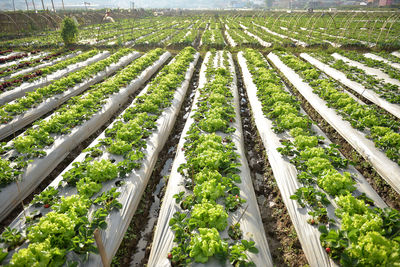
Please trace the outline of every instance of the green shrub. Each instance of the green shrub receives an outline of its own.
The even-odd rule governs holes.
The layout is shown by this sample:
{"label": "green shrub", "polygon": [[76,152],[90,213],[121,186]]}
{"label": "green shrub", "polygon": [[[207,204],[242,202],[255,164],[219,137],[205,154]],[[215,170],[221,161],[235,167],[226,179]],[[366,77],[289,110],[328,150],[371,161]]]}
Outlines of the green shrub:
{"label": "green shrub", "polygon": [[62,23],[61,32],[61,36],[63,40],[65,45],[69,45],[75,42],[78,36],[78,26],[76,22],[72,18],[68,17],[65,17]]}

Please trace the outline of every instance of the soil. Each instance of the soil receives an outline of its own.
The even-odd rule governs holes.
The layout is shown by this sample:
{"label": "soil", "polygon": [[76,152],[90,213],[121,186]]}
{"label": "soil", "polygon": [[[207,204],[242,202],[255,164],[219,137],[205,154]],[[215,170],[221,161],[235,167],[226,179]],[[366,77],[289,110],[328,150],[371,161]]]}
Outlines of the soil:
{"label": "soil", "polygon": [[302,266],[307,265],[307,260],[303,252],[293,224],[289,216],[287,209],[282,200],[279,189],[273,176],[272,170],[266,156],[264,147],[252,117],[252,115],[242,77],[236,61],[237,83],[240,97],[242,126],[243,128],[246,157],[248,161],[255,191],[268,244],[273,260],[275,266]]}

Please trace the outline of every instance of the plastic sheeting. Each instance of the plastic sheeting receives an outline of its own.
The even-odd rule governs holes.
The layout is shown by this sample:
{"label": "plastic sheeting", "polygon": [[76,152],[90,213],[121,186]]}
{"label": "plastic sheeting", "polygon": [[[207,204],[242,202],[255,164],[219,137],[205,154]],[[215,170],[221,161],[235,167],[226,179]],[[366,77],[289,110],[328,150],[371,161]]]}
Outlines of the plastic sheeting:
{"label": "plastic sheeting", "polygon": [[307,47],[308,45],[308,44],[302,41],[298,40],[294,38],[288,37],[288,36],[277,33],[261,25],[257,24],[253,22],[253,24],[261,28],[265,31],[271,34],[279,37],[285,39],[289,39],[296,43],[296,45],[299,45],[303,47]]}
{"label": "plastic sheeting", "polygon": [[[252,239],[259,250],[259,254],[251,254],[247,256],[258,266],[273,266],[272,260],[260,215],[247,161],[244,151],[243,139],[239,108],[239,99],[237,89],[235,72],[232,58],[229,53],[230,71],[234,77],[231,89],[234,97],[234,101],[236,117],[232,126],[237,130],[231,136],[240,157],[240,168],[241,183],[236,185],[241,189],[240,195],[247,200],[246,204],[248,207],[241,220],[240,224],[244,239]],[[182,163],[186,162],[184,154],[182,150],[189,127],[194,121],[192,116],[199,100],[200,93],[197,89],[192,108],[182,133],[177,149],[177,153],[173,163],[172,170],[168,180],[168,184],[159,215],[149,259],[148,266],[164,267],[171,266],[170,261],[166,258],[173,245],[174,234],[169,226],[169,222],[174,213],[181,210],[175,203],[173,195],[185,190],[183,184],[183,178],[177,170]],[[205,74],[206,66],[211,54],[208,52],[201,68],[200,77],[198,88],[204,87],[206,80]],[[244,209],[240,209],[234,213],[230,213],[229,223],[236,222]],[[195,266],[220,266],[219,260],[211,259],[207,264],[192,264]],[[226,230],[221,233],[221,238],[229,238]]]}
{"label": "plastic sheeting", "polygon": [[333,68],[326,64],[325,64],[311,56],[306,53],[301,53],[300,56],[301,57],[331,77],[340,82],[346,86],[372,102],[378,106],[384,109],[393,115],[400,119],[400,105],[394,104],[391,103],[382,98],[377,94],[373,90],[367,89],[362,85],[357,82],[349,80],[345,74]]}
{"label": "plastic sheeting", "polygon": [[15,65],[20,63],[20,62],[33,60],[47,55],[50,53],[46,52],[40,52],[42,53],[34,54],[34,55],[30,53],[29,52],[28,56],[21,58],[12,62],[9,62],[1,65],[1,68],[10,66]]}
{"label": "plastic sheeting", "polygon": [[268,42],[265,41],[258,36],[252,33],[247,30],[244,30],[245,33],[250,36],[256,39],[261,45],[265,47],[269,47],[273,45],[272,44]]}
{"label": "plastic sheeting", "polygon": [[322,41],[328,43],[332,46],[336,48],[341,47],[341,44],[336,43],[328,40],[323,39]]}
{"label": "plastic sheeting", "polygon": [[32,72],[32,71],[49,66],[51,66],[61,61],[74,57],[79,54],[81,54],[81,50],[77,52],[68,54],[68,55],[63,56],[56,58],[53,60],[52,61],[41,64],[34,67],[31,67],[14,73],[9,76],[11,78],[16,76],[21,75]]}
{"label": "plastic sheeting", "polygon": [[[294,200],[289,197],[294,194],[301,185],[297,180],[297,171],[294,165],[290,164],[277,150],[278,147],[282,147],[280,140],[289,138],[284,134],[276,134],[273,130],[274,123],[263,115],[262,105],[257,96],[257,88],[252,80],[252,76],[248,70],[246,60],[243,56],[243,52],[239,52],[238,59],[243,75],[245,85],[255,123],[267,153],[268,161],[270,162],[272,170],[281,194],[297,233],[308,262],[312,266],[336,266],[336,264],[330,259],[321,245],[319,239],[320,233],[317,228],[306,222],[310,217],[307,208],[303,208]],[[386,207],[384,201],[380,198],[361,174],[353,167],[350,166],[346,171],[350,172],[357,182],[357,194],[361,194],[361,192],[365,192],[367,196],[374,200],[378,207]],[[326,135],[318,128],[314,124],[313,129],[318,135],[322,135],[325,139],[324,143],[328,145],[331,143]],[[330,216],[333,214],[333,207],[329,205],[328,212]],[[305,114],[303,109],[301,113]]]}
{"label": "plastic sheeting", "polygon": [[108,121],[111,117],[120,107],[124,103],[128,100],[128,96],[135,92],[141,86],[163,65],[170,56],[170,52],[166,52],[155,62],[145,70],[125,88],[121,89],[118,93],[110,97],[103,106],[102,110],[92,116],[92,118],[84,123],[80,126],[73,129],[69,134],[60,136],[54,135],[55,141],[53,145],[44,150],[48,155],[43,158],[38,158],[29,164],[19,184],[20,191],[15,183],[9,185],[1,190],[0,195],[0,203],[4,203],[0,207],[0,220],[2,220],[26,197],[37,187],[40,183],[71,151]]}
{"label": "plastic sheeting", "polygon": [[366,138],[366,134],[353,128],[349,122],[342,119],[340,115],[333,109],[328,107],[326,102],[313,93],[313,90],[307,83],[303,82],[302,78],[282,62],[277,55],[271,53],[267,56],[273,63],[286,77],[320,115],[355,149],[370,163],[386,182],[390,184],[394,190],[400,193],[400,166],[388,158],[385,153],[378,149],[372,141]]}
{"label": "plastic sheeting", "polygon": [[396,51],[395,51],[391,53],[393,54],[392,55],[396,56],[400,58],[400,52]]}
{"label": "plastic sheeting", "polygon": [[352,60],[337,53],[333,53],[332,56],[336,59],[340,59],[342,60],[349,65],[352,66],[356,67],[363,70],[366,74],[371,75],[373,75],[379,78],[384,80],[385,82],[393,84],[400,86],[400,80],[394,79],[389,77],[389,75],[378,69],[369,67],[363,64],[356,61]]}
{"label": "plastic sheeting", "polygon": [[397,69],[400,70],[400,64],[398,63],[394,63],[378,55],[370,53],[366,53],[363,55],[367,58],[373,59],[376,60],[381,61],[391,66],[392,67]]}
{"label": "plastic sheeting", "polygon": [[[27,57],[22,57],[22,58],[14,60],[10,62],[7,62],[0,64],[0,68],[7,67],[15,64],[19,62],[25,58]],[[13,52],[9,54],[4,56],[1,56],[0,59],[4,59],[23,54],[23,52]]]}
{"label": "plastic sheeting", "polygon": [[78,84],[73,87],[68,89],[62,93],[46,99],[36,107],[33,108],[20,115],[14,117],[12,121],[4,125],[0,125],[0,140],[10,135],[34,121],[44,115],[48,112],[56,108],[68,100],[72,97],[77,95],[81,93],[87,89],[91,86],[103,80],[108,77],[114,73],[119,69],[129,64],[133,60],[141,55],[137,52],[125,56],[120,59],[117,63],[113,63],[108,66],[104,71],[100,71],[92,77],[85,80],[85,81]]}
{"label": "plastic sheeting", "polygon": [[54,81],[59,79],[75,71],[77,71],[91,64],[100,60],[104,59],[111,54],[107,51],[98,54],[84,61],[73,64],[61,70],[55,72],[32,82],[24,83],[12,90],[4,92],[0,96],[0,105],[2,105],[25,95],[26,92],[30,92],[35,90],[38,88],[46,86],[50,84]]}
{"label": "plastic sheeting", "polygon": [[[225,34],[228,42],[230,46],[235,47],[238,45],[236,43],[231,36],[229,35],[228,31],[225,31]],[[227,25],[224,26],[227,27]]]}

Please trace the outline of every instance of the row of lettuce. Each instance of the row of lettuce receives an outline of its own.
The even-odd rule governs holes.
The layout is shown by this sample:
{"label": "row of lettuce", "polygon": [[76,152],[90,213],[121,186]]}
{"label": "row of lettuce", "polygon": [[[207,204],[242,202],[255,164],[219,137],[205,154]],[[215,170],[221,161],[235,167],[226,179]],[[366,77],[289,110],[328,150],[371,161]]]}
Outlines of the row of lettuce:
{"label": "row of lettuce", "polygon": [[[66,254],[73,253],[80,255],[82,259],[90,253],[97,251],[92,234],[96,228],[107,228],[106,218],[113,210],[123,208],[118,201],[119,191],[117,186],[123,186],[123,179],[136,169],[140,168],[146,146],[146,140],[157,126],[156,121],[165,108],[170,106],[176,88],[184,81],[186,71],[193,59],[196,52],[193,48],[185,48],[177,55],[174,62],[163,68],[150,84],[146,92],[138,97],[135,101],[105,132],[105,137],[96,144],[86,149],[86,156],[84,160],[74,162],[71,168],[63,174],[62,182],[58,188],[49,187],[34,199],[32,204],[42,206],[52,210],[39,219],[32,219],[26,222],[28,226],[21,232],[7,228],[1,237],[9,252],[14,252],[10,261],[10,265],[21,266],[33,266],[38,263],[53,266],[62,266],[66,261]],[[110,94],[136,77],[147,66],[163,53],[160,48],[147,54],[143,60],[138,59],[114,77],[106,87],[99,86],[93,91],[93,95],[101,98],[103,91]],[[108,191],[102,190],[104,184],[108,181],[117,179],[122,181]],[[60,196],[61,192],[74,191],[78,193],[67,196]],[[28,247],[14,250],[24,242],[28,242]]]}
{"label": "row of lettuce", "polygon": [[[385,62],[375,59],[364,56],[362,53],[358,53],[354,51],[341,51],[340,53],[344,56],[350,59],[363,64],[369,67],[379,69],[385,73],[391,78],[396,79],[400,81],[400,72]],[[391,60],[395,60],[398,61],[396,56],[392,55],[381,52],[382,55],[387,58],[388,56]]]}
{"label": "row of lettuce", "polygon": [[[361,84],[367,89],[369,89],[373,91],[381,97],[385,99],[391,103],[400,104],[399,86],[395,84],[385,82],[384,80],[377,77],[373,75],[366,74],[365,71],[355,66],[347,64],[341,59],[336,59],[329,53],[323,52],[322,51],[311,54],[323,62],[340,71],[347,75],[345,76],[351,80]],[[337,51],[342,55],[353,59],[358,58],[363,56],[355,52],[351,52]],[[382,52],[377,55],[383,56],[386,58],[390,58],[393,62],[393,57],[399,59],[389,53],[384,53]],[[389,66],[385,66],[388,68],[390,67],[391,71],[395,71],[395,69]]]}
{"label": "row of lettuce", "polygon": [[[72,51],[65,50],[67,51],[60,50],[59,51],[55,51],[49,54],[45,54],[41,56],[34,59],[26,59],[11,65],[12,66],[0,67],[0,78],[6,77],[16,72],[27,68],[30,67],[30,68],[35,67],[45,62],[50,61],[50,60],[59,58],[59,57],[68,53]],[[0,89],[4,89],[1,86]]]}
{"label": "row of lettuce", "polygon": [[23,52],[19,53],[14,53],[7,55],[1,57],[0,60],[0,64],[5,64],[3,63],[14,61],[23,58],[28,57],[29,53]]}
{"label": "row of lettuce", "polygon": [[[300,102],[285,89],[276,71],[271,68],[261,54],[253,50],[246,50],[244,54],[250,71],[258,90],[257,95],[263,106],[264,115],[274,122],[276,133],[285,132],[291,137],[281,141],[283,146],[280,151],[296,168],[298,172],[297,179],[302,185],[291,198],[297,201],[303,207],[308,207],[310,216],[309,223],[318,226],[321,233],[321,243],[332,258],[339,261],[342,266],[397,266],[400,255],[400,241],[398,237],[400,216],[399,211],[389,208],[381,209],[373,206],[370,200],[364,195],[354,196],[356,182],[350,173],[345,171],[349,162],[340,155],[337,145],[326,145],[323,141],[323,137],[316,134],[312,129],[313,121],[308,117],[300,113]],[[327,208],[331,204],[327,195],[334,197],[335,207],[335,214],[340,220],[340,225],[335,225],[334,221],[328,217]],[[304,63],[299,61],[291,55],[281,53],[280,58],[292,68],[296,62],[303,67]],[[329,86],[324,92],[328,95],[332,87]],[[318,76],[312,79],[317,83]],[[303,71],[308,70],[297,66]]]}
{"label": "row of lettuce", "polygon": [[[174,195],[179,211],[175,213],[169,222],[171,228],[175,236],[174,241],[175,245],[168,255],[173,266],[180,266],[187,265],[193,262],[206,263],[212,258],[216,258],[223,262],[227,260],[235,266],[245,266],[252,264],[246,252],[257,253],[254,241],[244,240],[239,221],[228,226],[228,219],[246,200],[240,196],[240,190],[237,184],[241,182],[239,170],[240,165],[235,145],[232,140],[232,135],[235,130],[232,126],[235,116],[232,87],[233,75],[229,68],[228,54],[225,50],[218,55],[214,50],[210,55],[206,64],[206,83],[199,90],[198,102],[191,114],[194,120],[186,134],[183,148],[186,162],[179,166],[178,170],[183,177],[186,190]],[[222,232],[227,230],[230,240],[223,238]],[[217,61],[221,63],[214,66]]]}
{"label": "row of lettuce", "polygon": [[201,44],[207,46],[222,47],[226,45],[222,32],[222,28],[219,19],[215,18],[211,18],[208,23],[206,29],[205,29],[201,38]]}
{"label": "row of lettuce", "polygon": [[280,53],[281,60],[288,66],[294,70],[312,87],[314,92],[320,97],[327,102],[330,107],[336,109],[340,115],[352,125],[356,129],[367,131],[367,136],[372,139],[376,146],[382,149],[390,159],[400,165],[400,126],[399,122],[392,118],[379,108],[371,105],[364,105],[360,103],[343,91],[343,87],[337,82],[331,78],[326,77],[317,69],[308,63],[291,54]]}
{"label": "row of lettuce", "polygon": [[[2,175],[0,183],[3,187],[15,181],[25,173],[28,164],[38,157],[46,157],[45,149],[53,145],[56,139],[68,134],[74,129],[79,128],[82,124],[90,119],[93,115],[102,110],[103,105],[108,98],[117,93],[132,80],[136,78],[144,70],[148,67],[165,52],[161,49],[156,49],[143,56],[133,62],[114,76],[99,84],[92,86],[85,94],[71,98],[68,102],[61,106],[50,118],[40,120],[34,123],[34,127],[29,129],[17,137],[11,142],[2,146],[1,152],[4,156],[8,151],[16,151],[18,156],[11,158],[1,157]],[[120,59],[122,56],[134,52],[130,49],[124,49],[116,53],[109,58],[111,62]]]}
{"label": "row of lettuce", "polygon": [[1,83],[1,91],[8,91],[12,90],[16,88],[25,82],[32,82],[39,79],[39,78],[43,78],[47,76],[52,73],[65,68],[70,65],[80,62],[82,62],[94,56],[100,52],[97,50],[89,50],[89,51],[68,59],[62,61],[50,66],[45,67],[27,74],[18,75],[5,81]]}
{"label": "row of lettuce", "polygon": [[[6,124],[19,115],[24,113],[30,109],[35,107],[49,98],[62,93],[82,82],[93,77],[100,72],[103,71],[112,64],[117,62],[124,56],[133,51],[129,49],[121,49],[121,50],[109,57],[94,63],[55,81],[49,85],[37,89],[31,92],[27,92],[24,96],[5,104],[0,107],[0,124]],[[92,50],[81,55],[84,57],[76,60],[80,61],[92,57],[98,53],[98,50]],[[78,58],[78,56],[70,60]],[[63,62],[70,61],[67,60]]]}

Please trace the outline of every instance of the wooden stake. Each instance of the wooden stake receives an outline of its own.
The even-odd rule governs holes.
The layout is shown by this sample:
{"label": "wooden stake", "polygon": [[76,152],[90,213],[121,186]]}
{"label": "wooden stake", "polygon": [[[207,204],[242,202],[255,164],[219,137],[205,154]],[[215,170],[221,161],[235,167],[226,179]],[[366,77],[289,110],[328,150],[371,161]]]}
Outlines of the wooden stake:
{"label": "wooden stake", "polygon": [[[21,200],[21,204],[23,209],[25,220],[27,216],[26,217],[26,212],[25,207],[23,203],[23,200]],[[21,193],[20,188],[18,180],[16,180],[16,182],[19,196]]]}
{"label": "wooden stake", "polygon": [[240,222],[241,219],[246,211],[248,207],[248,204],[246,207],[239,218],[235,224],[232,225],[234,225]]}
{"label": "wooden stake", "polygon": [[94,236],[101,258],[103,265],[103,267],[110,267],[110,265],[108,262],[108,261],[105,249],[98,229],[97,227],[94,232]]}

